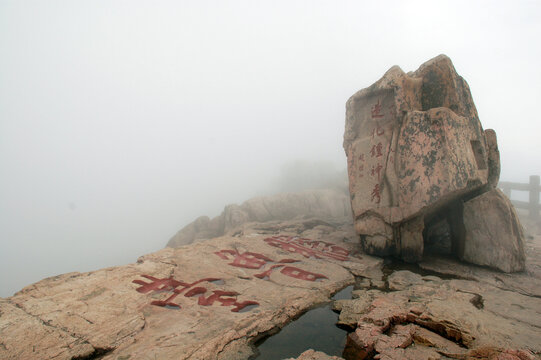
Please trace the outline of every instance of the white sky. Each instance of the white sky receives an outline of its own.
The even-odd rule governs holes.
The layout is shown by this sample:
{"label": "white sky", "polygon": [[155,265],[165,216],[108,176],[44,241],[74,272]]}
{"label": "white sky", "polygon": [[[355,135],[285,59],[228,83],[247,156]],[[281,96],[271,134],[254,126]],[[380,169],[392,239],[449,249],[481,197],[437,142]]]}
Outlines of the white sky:
{"label": "white sky", "polygon": [[342,146],[346,100],[356,91],[373,83],[394,64],[409,72],[437,54],[446,53],[469,84],[484,128],[496,129],[502,156],[502,180],[527,182],[530,174],[541,174],[540,144],[541,117],[533,110],[541,96],[541,1],[178,1],[0,1],[0,296],[9,296],[23,286],[47,276],[133,262],[139,255],[160,249],[177,230],[200,215],[216,216],[227,203],[240,202],[266,190],[285,162],[299,159],[331,162],[344,169],[346,162]]}

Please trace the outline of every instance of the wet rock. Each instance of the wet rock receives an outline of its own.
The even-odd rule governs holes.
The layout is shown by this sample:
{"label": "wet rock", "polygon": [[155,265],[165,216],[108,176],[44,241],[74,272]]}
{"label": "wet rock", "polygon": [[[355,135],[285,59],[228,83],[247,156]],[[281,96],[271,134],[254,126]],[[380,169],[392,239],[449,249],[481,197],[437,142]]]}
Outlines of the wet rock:
{"label": "wet rock", "polygon": [[464,224],[466,232],[462,259],[475,264],[497,268],[505,272],[524,271],[525,265],[524,238],[523,231],[513,206],[508,198],[498,189],[491,190],[464,203]]}
{"label": "wet rock", "polygon": [[[495,132],[491,130],[484,131],[480,122],[466,81],[458,75],[448,57],[441,55],[422,65],[417,71],[405,74],[399,67],[392,67],[379,81],[353,95],[346,103],[346,125],[343,144],[348,160],[349,187],[355,228],[366,253],[382,256],[395,255],[409,262],[421,261],[425,252],[425,244],[431,235],[439,252],[443,249],[450,254],[476,261],[476,256],[463,256],[466,235],[471,239],[471,227],[464,229],[462,203],[494,188],[498,181],[500,169],[499,154]],[[495,266],[505,271],[519,271],[523,269],[518,261],[502,265],[500,257],[489,261],[482,260],[486,265]],[[520,258],[520,241],[513,239],[515,246],[507,244],[500,247],[512,252],[510,257]],[[515,217],[504,223],[506,234],[521,226]],[[446,223],[449,230],[448,242],[441,244],[437,242],[447,239],[434,228],[444,228]],[[483,217],[485,213],[478,213],[476,219]],[[486,227],[480,230],[487,236]]]}
{"label": "wet rock", "polygon": [[322,189],[318,190],[310,190],[298,193],[287,193],[270,196],[253,198],[240,205],[235,204],[226,206],[222,214],[211,220],[205,216],[199,218],[186,226],[170,239],[167,245],[169,247],[177,247],[189,244],[198,240],[205,240],[224,235],[231,235],[241,232],[244,225],[251,223],[262,223],[269,224],[273,222],[279,226],[284,221],[302,218],[311,218],[334,222],[342,224],[351,222],[351,209],[348,197],[344,192],[336,189]]}
{"label": "wet rock", "polygon": [[339,318],[337,324],[338,325],[350,329],[354,330],[356,327],[359,318],[362,314],[366,313],[371,305],[372,300],[373,296],[372,292],[363,292],[358,295],[355,302],[347,299],[334,301],[332,307],[334,311],[340,312]]}

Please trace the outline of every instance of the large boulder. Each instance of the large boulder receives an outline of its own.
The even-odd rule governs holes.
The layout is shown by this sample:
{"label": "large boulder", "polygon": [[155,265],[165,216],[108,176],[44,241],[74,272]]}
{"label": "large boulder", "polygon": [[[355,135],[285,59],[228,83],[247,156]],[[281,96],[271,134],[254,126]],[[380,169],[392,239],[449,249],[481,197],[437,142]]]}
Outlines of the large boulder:
{"label": "large boulder", "polygon": [[[442,54],[422,65],[417,71],[405,74],[398,66],[393,67],[375,84],[354,94],[347,102],[344,147],[348,160],[349,187],[355,228],[367,253],[379,255],[395,255],[412,262],[420,261],[423,256],[426,236],[436,224],[441,227],[442,218],[449,227],[451,244],[446,245],[456,256],[463,257],[465,233],[461,203],[495,187],[499,178],[500,165],[496,136],[493,130],[483,131],[467,82],[458,75],[450,59]],[[515,216],[506,226],[521,227]],[[520,270],[520,266],[498,266]],[[467,257],[474,263],[478,260],[474,257]]]}

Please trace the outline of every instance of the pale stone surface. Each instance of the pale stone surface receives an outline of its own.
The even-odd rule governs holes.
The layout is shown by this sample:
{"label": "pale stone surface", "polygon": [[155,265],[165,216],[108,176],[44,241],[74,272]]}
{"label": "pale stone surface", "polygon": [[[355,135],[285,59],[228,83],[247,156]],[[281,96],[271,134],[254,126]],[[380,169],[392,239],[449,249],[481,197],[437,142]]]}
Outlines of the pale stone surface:
{"label": "pale stone surface", "polygon": [[[348,159],[349,188],[355,228],[366,253],[382,256],[395,255],[408,262],[420,262],[423,258],[427,234],[432,234],[434,225],[441,227],[442,221],[449,225],[448,244],[443,244],[437,251],[446,248],[449,254],[506,271],[520,271],[524,269],[521,239],[512,239],[508,245],[502,234],[499,239],[499,248],[512,252],[506,257],[498,250],[498,258],[489,259],[491,254],[471,254],[475,244],[464,249],[466,239],[488,237],[492,234],[483,226],[472,235],[473,226],[463,227],[462,203],[494,188],[498,182],[500,170],[499,151],[494,130],[483,130],[466,81],[458,75],[450,59],[442,54],[420,66],[418,70],[406,74],[397,66],[393,67],[377,82],[353,95],[346,103],[346,122],[343,145]],[[510,220],[499,225],[503,233],[519,234],[520,222],[511,215]],[[478,213],[475,220],[488,222],[495,214],[482,219],[485,213]]]}
{"label": "pale stone surface", "polygon": [[255,222],[266,223],[273,221],[280,222],[302,217],[309,218],[322,218],[328,221],[336,221],[342,223],[351,221],[351,208],[348,196],[345,192],[335,189],[321,189],[317,190],[309,190],[298,193],[286,193],[269,196],[253,198],[240,205],[227,205],[221,215],[210,220],[207,216],[200,217],[186,226],[170,239],[167,246],[176,247],[189,244],[195,241],[208,239],[224,235],[232,235],[237,232],[247,223]]}
{"label": "pale stone surface", "polygon": [[423,283],[423,279],[421,275],[413,273],[413,272],[405,270],[395,271],[389,276],[387,280],[389,289],[393,291],[400,290],[406,290],[409,286]]}
{"label": "pale stone surface", "polygon": [[[12,297],[0,300],[0,359],[68,359],[100,356],[104,359],[245,359],[252,354],[251,345],[254,340],[274,328],[282,326],[314,305],[329,300],[331,295],[354,281],[352,271],[368,276],[381,266],[381,260],[358,254],[354,243],[339,241],[331,244],[333,227],[317,223],[311,228],[290,221],[289,227],[293,232],[284,231],[278,234],[248,228],[243,236],[217,238],[176,249],[168,248],[142,257],[134,264],[86,273],[72,273],[46,279],[25,288]],[[327,234],[310,240],[296,235],[299,228],[314,235]]]}
{"label": "pale stone surface", "polygon": [[497,268],[505,272],[512,272],[524,270],[525,265],[524,240],[523,230],[513,206],[508,198],[498,189],[494,189],[464,203],[464,224],[466,232],[462,259],[475,264]]}

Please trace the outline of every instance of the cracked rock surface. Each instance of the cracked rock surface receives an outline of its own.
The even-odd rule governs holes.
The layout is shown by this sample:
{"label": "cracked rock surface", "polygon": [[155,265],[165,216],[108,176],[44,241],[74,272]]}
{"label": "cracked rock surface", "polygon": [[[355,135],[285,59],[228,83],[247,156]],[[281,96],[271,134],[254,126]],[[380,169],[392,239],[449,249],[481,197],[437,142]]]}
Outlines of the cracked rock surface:
{"label": "cracked rock surface", "polygon": [[[415,273],[407,270],[392,271],[385,279],[385,288],[377,288],[367,281],[357,281],[356,287],[361,289],[352,292],[353,300],[334,301],[333,308],[340,313],[339,323],[351,329],[343,356],[347,359],[501,359],[541,359],[541,293],[541,228],[537,224],[529,227],[526,246],[527,261],[526,272],[507,274],[481,267],[465,264],[449,258],[426,258]],[[421,275],[428,271],[431,275]]]}
{"label": "cracked rock surface", "polygon": [[[245,224],[237,235],[221,237],[174,249],[169,248],[141,257],[136,263],[87,273],[70,273],[40,281],[23,289],[12,297],[0,300],[0,359],[247,359],[254,355],[253,344],[315,306],[329,300],[332,294],[348,285],[354,285],[351,300],[334,300],[333,307],[339,314],[338,325],[349,330],[346,347],[342,355],[344,359],[541,359],[541,227],[535,224],[526,230],[526,272],[508,274],[442,257],[427,257],[417,266],[401,264],[386,266],[381,259],[358,253],[355,233],[351,224],[339,224],[319,219],[309,218],[289,221]],[[326,360],[339,358],[308,349],[298,359]]]}
{"label": "cracked rock surface", "polygon": [[369,275],[381,267],[382,260],[356,253],[351,226],[342,227],[324,222],[304,219],[280,224],[254,224],[244,227],[242,235],[221,237],[175,249],[167,248],[139,258],[137,263],[85,273],[71,273],[43,280],[25,288],[10,298],[0,299],[0,359],[247,359],[252,353],[251,344],[271,330],[282,326],[313,306],[329,300],[334,293],[354,282],[354,274]]}

